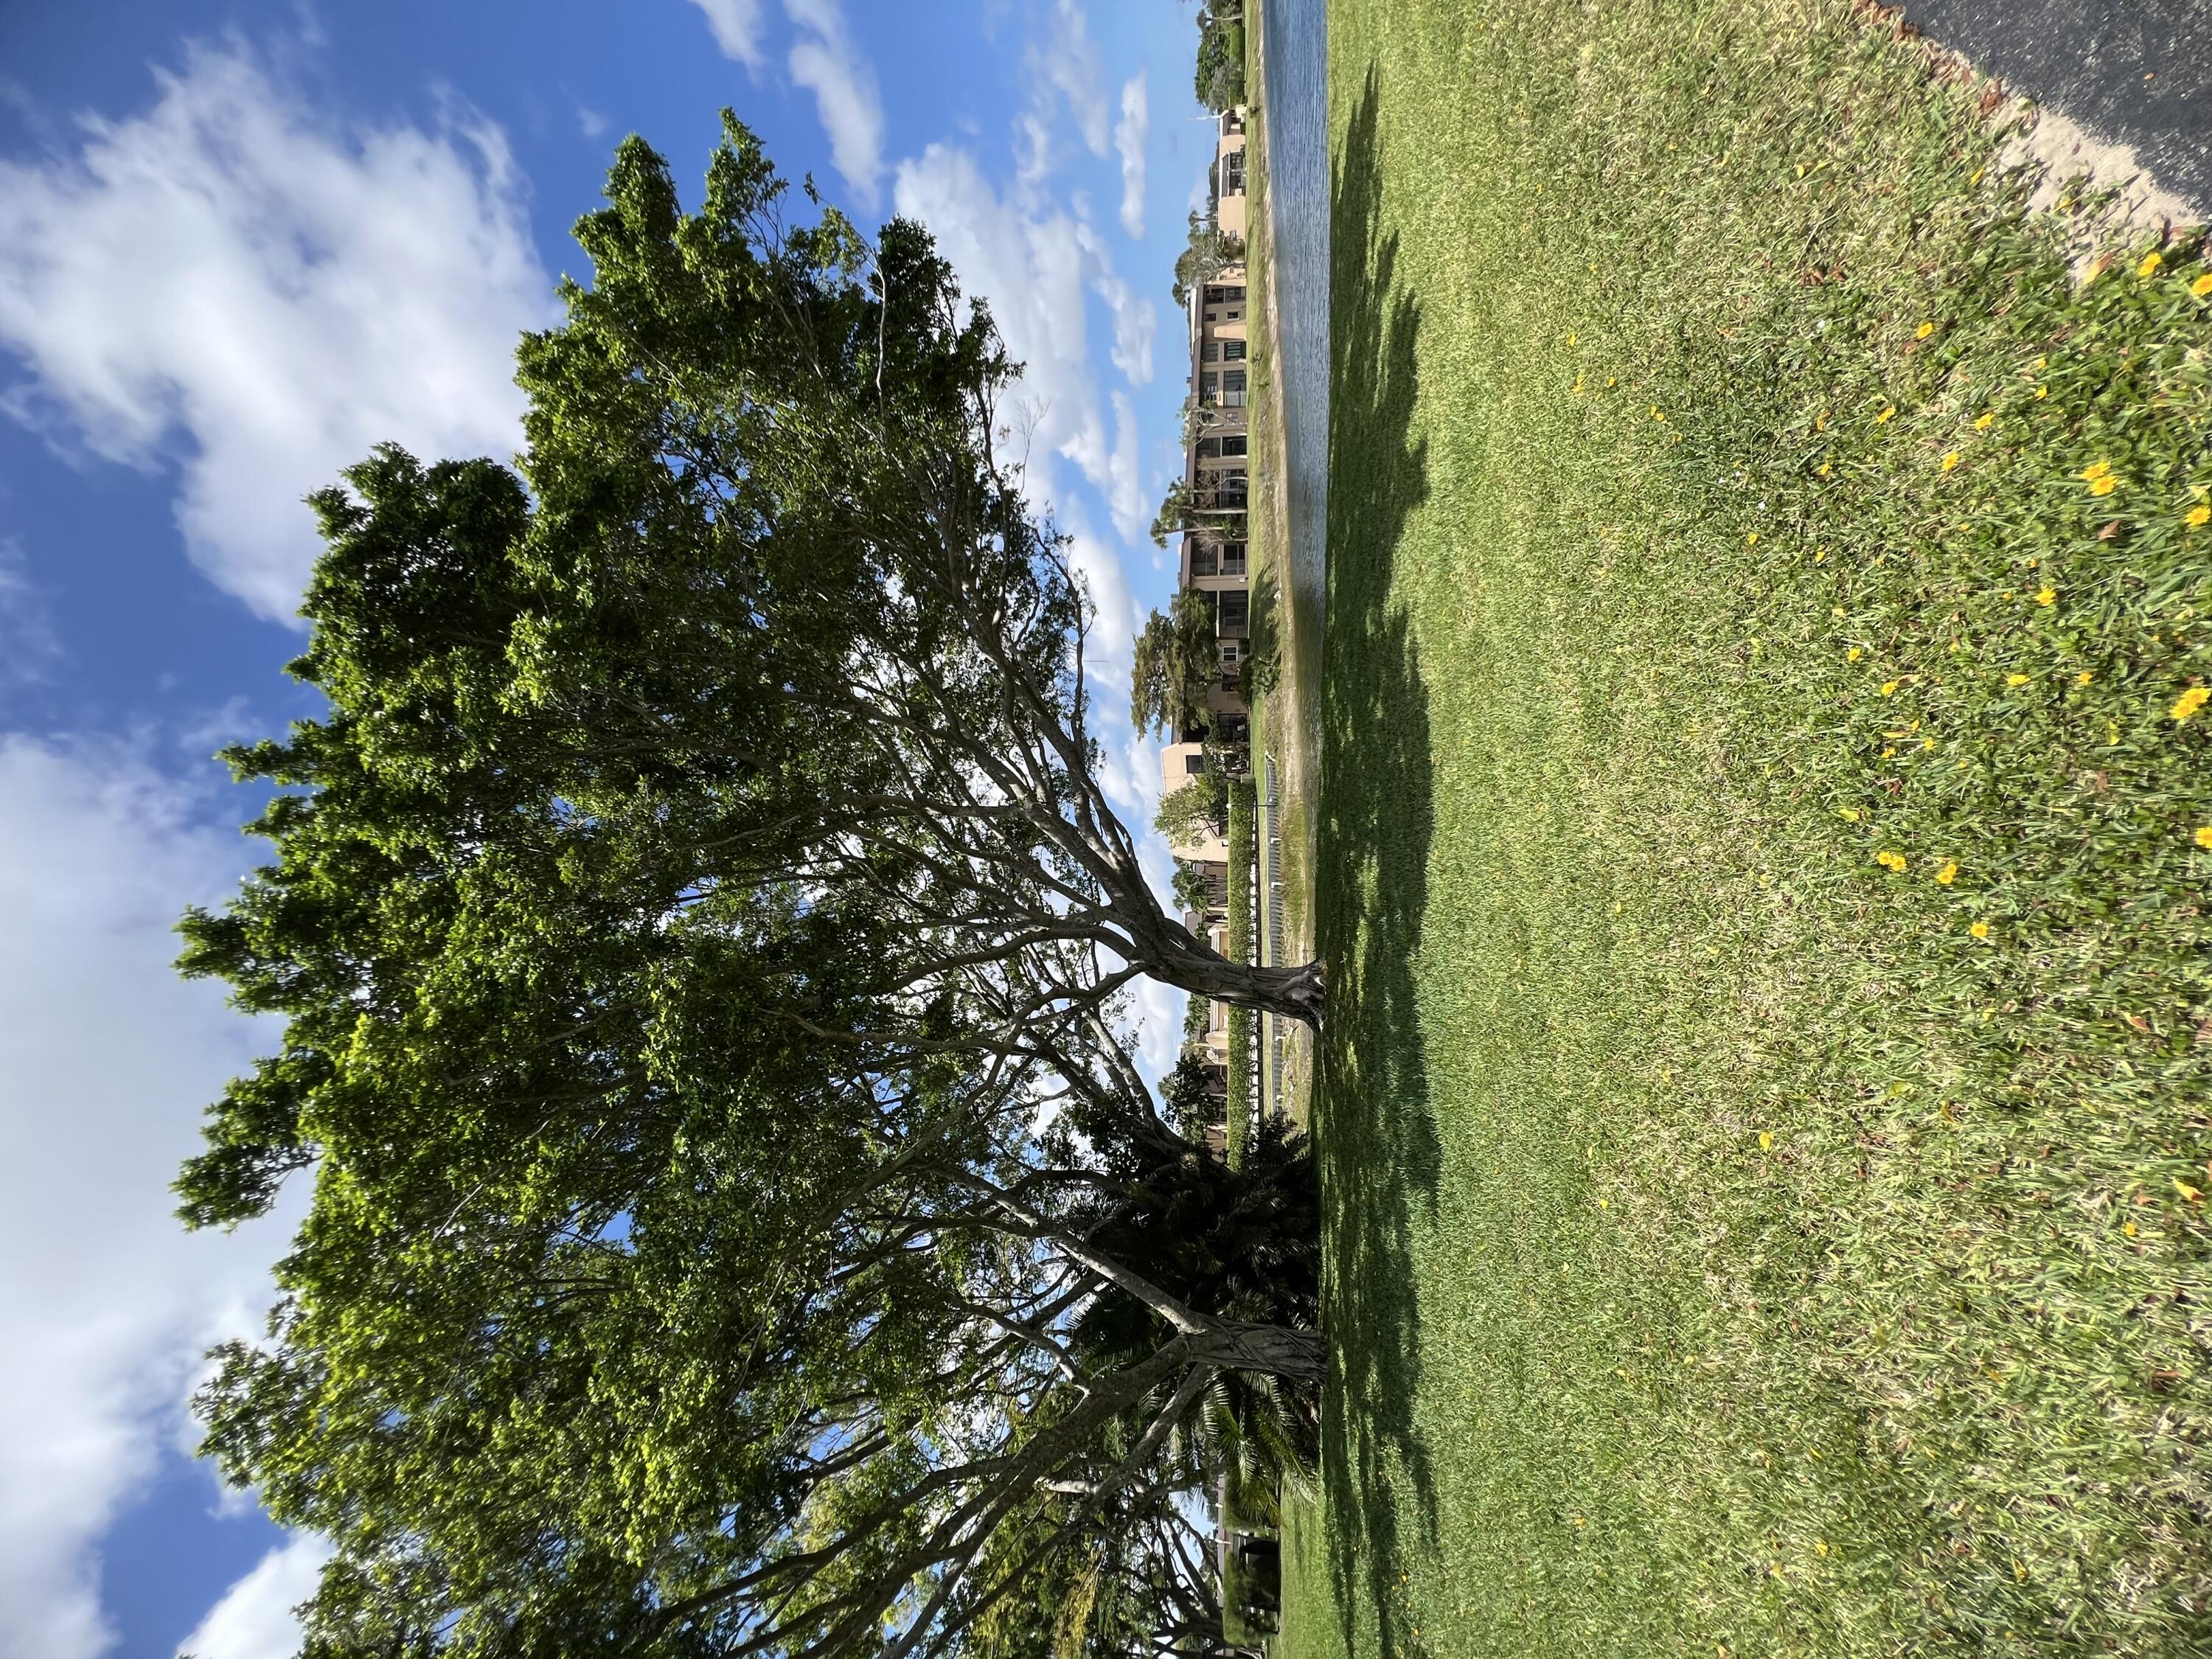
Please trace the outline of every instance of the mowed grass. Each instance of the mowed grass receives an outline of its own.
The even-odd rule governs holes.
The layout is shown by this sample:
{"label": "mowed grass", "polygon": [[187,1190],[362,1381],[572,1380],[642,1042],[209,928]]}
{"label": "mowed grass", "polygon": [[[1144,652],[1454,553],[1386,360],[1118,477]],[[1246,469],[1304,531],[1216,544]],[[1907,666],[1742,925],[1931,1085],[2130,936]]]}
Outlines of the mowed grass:
{"label": "mowed grass", "polygon": [[1335,250],[1329,577],[1315,830],[1315,927],[1333,976],[1313,1104],[1327,1207],[1328,1320],[1338,1358],[1316,1493],[1290,1506],[1282,1659],[1381,1654],[1824,1656],[2212,1651],[2207,1447],[2212,1024],[2203,908],[2211,871],[2212,711],[2189,713],[2211,667],[2212,517],[2212,291],[2196,245],[2112,230],[2118,258],[2079,286],[2053,216],[2027,216],[1978,88],[1931,78],[1929,57],[1826,0],[1623,0],[1603,5],[1340,0],[1330,8]]}

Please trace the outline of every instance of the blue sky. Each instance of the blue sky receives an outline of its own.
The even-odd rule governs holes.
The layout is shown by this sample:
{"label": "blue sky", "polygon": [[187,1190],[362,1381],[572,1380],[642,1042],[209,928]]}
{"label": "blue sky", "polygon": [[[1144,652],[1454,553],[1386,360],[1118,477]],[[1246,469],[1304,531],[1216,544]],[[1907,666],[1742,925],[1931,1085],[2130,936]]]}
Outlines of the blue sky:
{"label": "blue sky", "polygon": [[[728,104],[763,136],[779,164],[870,225],[896,211],[928,222],[1024,361],[1035,491],[1072,532],[1099,605],[1102,670],[1125,683],[1130,630],[1170,580],[1143,528],[1176,468],[1184,346],[1167,290],[1182,222],[1212,151],[1190,90],[1192,9],[1173,0],[639,0],[629,3],[76,0],[71,5],[0,8],[0,1659],[167,1659],[189,1635],[201,1659],[284,1655],[318,1558],[192,1464],[185,1398],[209,1341],[258,1329],[273,1259],[297,1210],[231,1237],[183,1237],[165,1190],[206,1100],[269,1038],[168,971],[177,911],[222,896],[254,856],[234,827],[252,807],[207,757],[223,741],[273,730],[311,706],[280,672],[303,641],[290,613],[316,550],[301,495],[386,438],[428,454],[511,453],[520,407],[507,371],[515,332],[550,319],[556,277],[588,275],[567,227],[592,205],[614,143],[640,131],[696,183]],[[1122,726],[1109,757],[1118,799],[1133,818],[1149,817],[1157,756]],[[1155,1047],[1179,1024],[1158,997]]]}

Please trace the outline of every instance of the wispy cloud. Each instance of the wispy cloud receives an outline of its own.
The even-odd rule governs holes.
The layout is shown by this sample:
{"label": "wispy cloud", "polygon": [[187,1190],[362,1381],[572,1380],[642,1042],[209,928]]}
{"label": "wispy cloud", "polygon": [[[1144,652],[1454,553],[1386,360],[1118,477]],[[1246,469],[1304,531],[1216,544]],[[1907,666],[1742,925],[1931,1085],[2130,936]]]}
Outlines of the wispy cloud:
{"label": "wispy cloud", "polygon": [[1105,156],[1109,147],[1110,118],[1103,58],[1089,33],[1086,18],[1073,0],[1059,0],[1050,14],[1046,38],[1030,46],[1024,57],[1031,92],[1027,106],[1016,118],[1017,178],[1023,189],[1032,191],[1059,164],[1053,140],[1060,109],[1064,106],[1083,144],[1095,155]]}
{"label": "wispy cloud", "polygon": [[298,1650],[301,1632],[293,1609],[313,1595],[330,1547],[318,1536],[301,1535],[270,1552],[254,1568],[235,1583],[179,1648],[196,1659],[285,1659]]}
{"label": "wispy cloud", "polygon": [[0,691],[11,683],[37,682],[63,653],[42,593],[28,576],[20,543],[12,537],[0,538]]}
{"label": "wispy cloud", "polygon": [[717,46],[725,56],[757,72],[766,65],[763,45],[765,22],[762,0],[692,0],[705,17]]}
{"label": "wispy cloud", "polygon": [[1106,498],[1119,533],[1133,538],[1145,524],[1133,414],[1109,423],[1089,354],[1086,292],[1097,292],[1116,313],[1115,361],[1148,375],[1152,317],[1149,302],[1136,300],[1114,274],[1098,234],[1077,214],[1056,206],[1037,204],[1020,188],[1001,196],[965,149],[936,143],[898,167],[893,193],[897,211],[929,227],[969,292],[986,298],[1011,354],[1024,368],[1011,413],[1024,424],[1031,452],[1031,494],[1042,501],[1061,502],[1051,461],[1064,459]]}
{"label": "wispy cloud", "polygon": [[1151,300],[1137,295],[1127,282],[1115,271],[1109,246],[1087,220],[1079,220],[1077,233],[1086,257],[1086,270],[1092,289],[1107,306],[1115,325],[1111,359],[1133,389],[1148,386],[1154,374],[1152,355],[1158,326],[1158,308]]}
{"label": "wispy cloud", "polygon": [[1103,59],[1089,33],[1085,15],[1073,0],[1057,0],[1048,42],[1036,56],[1032,66],[1044,85],[1059,93],[1066,101],[1079,135],[1092,155],[1103,157],[1108,150],[1109,115]]}
{"label": "wispy cloud", "polygon": [[1149,131],[1148,85],[1146,74],[1142,71],[1123,84],[1121,95],[1121,118],[1115,126],[1114,138],[1121,165],[1123,188],[1119,220],[1125,232],[1134,240],[1144,237],[1144,214],[1146,189],[1146,151]]}
{"label": "wispy cloud", "polygon": [[248,854],[234,831],[204,826],[204,800],[130,750],[110,744],[70,746],[0,737],[0,1352],[37,1359],[0,1367],[0,1654],[39,1659],[94,1659],[109,1643],[96,1603],[94,1545],[112,1516],[174,1434],[179,1404],[209,1341],[254,1330],[270,1293],[266,1271],[290,1214],[229,1235],[181,1235],[167,1188],[180,1159],[194,1149],[198,1109],[246,1066],[264,1034],[225,1008],[219,990],[175,976],[173,920],[184,902],[216,901],[234,884]]}
{"label": "wispy cloud", "polygon": [[245,51],[194,49],[178,72],[157,74],[158,98],[149,113],[124,120],[89,119],[76,155],[0,166],[0,343],[24,368],[0,404],[64,447],[179,477],[175,514],[191,558],[216,583],[271,619],[290,616],[317,548],[301,496],[387,439],[431,455],[507,454],[518,443],[522,399],[512,380],[516,336],[552,319],[550,286],[527,231],[524,185],[498,128],[457,106],[434,131],[404,125],[345,130],[270,77]]}
{"label": "wispy cloud", "polygon": [[814,92],[819,119],[830,140],[833,162],[866,209],[875,209],[884,170],[884,111],[873,68],[853,42],[837,0],[785,0],[786,11],[802,34],[789,52],[789,70],[794,82]]}

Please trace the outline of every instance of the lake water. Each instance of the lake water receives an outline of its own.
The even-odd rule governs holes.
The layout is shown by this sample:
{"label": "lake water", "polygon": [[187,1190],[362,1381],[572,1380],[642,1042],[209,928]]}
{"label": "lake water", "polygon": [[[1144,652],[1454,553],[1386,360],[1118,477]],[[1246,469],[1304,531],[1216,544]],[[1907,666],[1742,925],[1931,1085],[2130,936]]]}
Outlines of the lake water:
{"label": "lake water", "polygon": [[1267,202],[1272,228],[1277,308],[1277,369],[1283,394],[1287,459],[1291,595],[1304,655],[1318,662],[1325,591],[1330,351],[1330,179],[1327,99],[1327,0],[1263,0],[1266,83]]}

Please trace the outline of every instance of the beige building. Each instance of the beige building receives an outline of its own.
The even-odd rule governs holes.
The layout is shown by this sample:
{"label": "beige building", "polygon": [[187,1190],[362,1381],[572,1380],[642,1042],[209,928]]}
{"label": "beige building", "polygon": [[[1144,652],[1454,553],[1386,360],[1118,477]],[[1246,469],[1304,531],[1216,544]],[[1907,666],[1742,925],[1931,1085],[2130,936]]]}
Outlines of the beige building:
{"label": "beige building", "polygon": [[[1162,796],[1164,799],[1204,774],[1207,764],[1202,742],[1188,741],[1165,746],[1162,752]],[[1196,841],[1170,841],[1170,852],[1174,858],[1206,866],[1225,865],[1227,852],[1226,842],[1220,835],[1210,832]]]}
{"label": "beige building", "polygon": [[[1206,696],[1217,740],[1235,745],[1249,729],[1249,710],[1241,689],[1250,629],[1247,536],[1249,492],[1248,319],[1246,272],[1242,263],[1229,265],[1192,289],[1187,315],[1190,356],[1185,483],[1196,526],[1182,536],[1178,586],[1205,594],[1213,615],[1218,670]],[[1186,912],[1183,924],[1217,951],[1227,954],[1228,848],[1223,836],[1209,833],[1198,841],[1170,844],[1176,860],[1197,868],[1207,884],[1206,908]],[[1222,231],[1242,240],[1248,227],[1244,112],[1236,109],[1220,116],[1212,175],[1216,222]],[[1204,1030],[1192,1045],[1219,1091],[1226,1091],[1228,1006],[1210,1000]],[[1202,775],[1208,763],[1198,732],[1162,750],[1163,796]],[[1218,1125],[1209,1133],[1218,1143],[1223,1133]]]}
{"label": "beige building", "polygon": [[1215,611],[1220,680],[1207,702],[1215,713],[1241,717],[1246,710],[1240,691],[1242,667],[1249,637],[1249,603],[1246,539],[1249,486],[1248,307],[1244,266],[1231,264],[1192,291],[1188,304],[1192,421],[1188,436],[1186,483],[1198,526],[1182,537],[1178,585],[1206,593]]}
{"label": "beige building", "polygon": [[1243,240],[1246,234],[1248,208],[1245,173],[1246,131],[1243,109],[1239,108],[1224,112],[1218,118],[1213,182],[1218,223],[1222,230]]}

